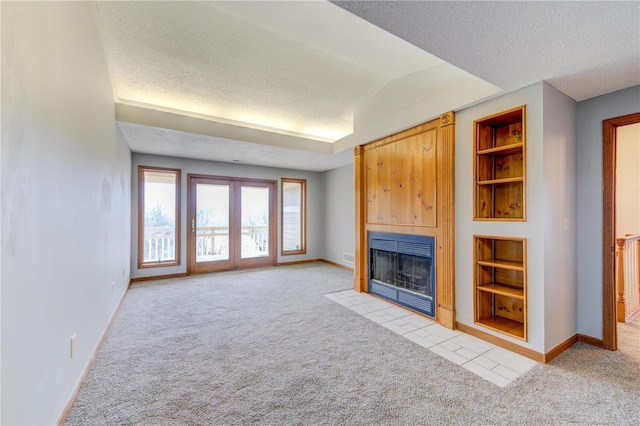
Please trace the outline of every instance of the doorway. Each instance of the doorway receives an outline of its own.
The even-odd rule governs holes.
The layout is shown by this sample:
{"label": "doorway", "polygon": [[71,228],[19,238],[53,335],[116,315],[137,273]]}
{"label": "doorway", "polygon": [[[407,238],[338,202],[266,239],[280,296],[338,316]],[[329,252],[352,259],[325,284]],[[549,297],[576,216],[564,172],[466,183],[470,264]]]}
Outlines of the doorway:
{"label": "doorway", "polygon": [[640,113],[636,113],[603,121],[603,348],[616,351],[618,346],[617,325],[617,314],[615,252],[616,246],[616,137],[618,128],[640,122]]}
{"label": "doorway", "polygon": [[276,181],[197,175],[189,174],[188,179],[187,215],[188,219],[188,274],[194,274],[274,265],[276,260],[275,221],[276,208],[275,201]]}

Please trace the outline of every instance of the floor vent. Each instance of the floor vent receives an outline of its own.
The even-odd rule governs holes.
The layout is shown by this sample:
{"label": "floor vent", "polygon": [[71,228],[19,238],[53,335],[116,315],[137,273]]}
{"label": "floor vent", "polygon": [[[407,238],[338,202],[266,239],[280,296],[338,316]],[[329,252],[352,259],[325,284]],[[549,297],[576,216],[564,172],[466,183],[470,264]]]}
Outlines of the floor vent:
{"label": "floor vent", "polygon": [[344,258],[344,262],[345,261],[353,263],[354,261],[354,255],[352,254],[344,253],[343,260]]}

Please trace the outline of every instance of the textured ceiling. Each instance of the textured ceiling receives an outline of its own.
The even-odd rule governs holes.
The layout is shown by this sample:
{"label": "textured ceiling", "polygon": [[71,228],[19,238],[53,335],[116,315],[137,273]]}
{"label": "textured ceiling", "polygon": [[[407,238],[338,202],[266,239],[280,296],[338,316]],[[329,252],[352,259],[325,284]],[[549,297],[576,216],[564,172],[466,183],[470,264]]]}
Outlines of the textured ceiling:
{"label": "textured ceiling", "polygon": [[395,78],[443,63],[439,59],[326,2],[99,2],[99,10],[117,94],[121,102],[131,101],[229,120],[233,123],[309,137],[324,141],[333,141],[352,133],[352,116],[359,105]]}
{"label": "textured ceiling", "polygon": [[[149,152],[154,148],[146,144],[151,138],[142,138],[141,132],[156,127],[202,134],[222,140],[250,142],[242,152],[254,165],[261,154],[257,144],[322,153],[337,153],[406,128],[498,92],[499,88],[449,64],[327,1],[280,2],[276,1],[222,2],[116,2],[99,1],[98,8],[110,70],[113,78],[118,121],[141,125],[140,131],[127,133],[131,149]],[[190,138],[173,138],[173,144],[164,148],[163,155],[195,157],[202,154]],[[356,115],[360,131],[354,131]],[[305,162],[293,163],[306,168]]]}
{"label": "textured ceiling", "polygon": [[457,110],[505,91],[510,91],[545,80],[577,101],[640,84],[640,1],[615,2],[451,1],[353,1],[329,3],[325,1],[137,2],[97,2],[115,94],[117,118],[132,151],[222,161],[240,160],[248,164],[324,171],[348,163],[348,148],[391,134],[451,110]]}
{"label": "textured ceiling", "polygon": [[334,3],[442,59],[508,91],[545,80],[567,95],[578,101],[640,84],[640,1],[634,1],[422,1],[418,2],[348,1]]}
{"label": "textured ceiling", "polygon": [[[290,149],[225,139],[193,133],[123,122],[118,122],[118,126],[134,152],[224,162],[235,162],[243,164],[292,169],[297,170],[324,171],[352,163],[353,152],[346,150],[338,154],[328,154],[296,149]],[[187,147],[180,155],[176,155],[176,147]]]}

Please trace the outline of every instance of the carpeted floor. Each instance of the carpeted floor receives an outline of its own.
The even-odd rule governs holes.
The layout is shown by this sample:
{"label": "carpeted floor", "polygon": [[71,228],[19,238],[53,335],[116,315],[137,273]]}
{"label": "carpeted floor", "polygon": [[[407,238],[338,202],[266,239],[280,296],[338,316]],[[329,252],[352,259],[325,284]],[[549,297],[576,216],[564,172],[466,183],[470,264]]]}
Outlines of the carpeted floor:
{"label": "carpeted floor", "polygon": [[213,274],[132,285],[68,418],[66,425],[136,424],[171,425],[266,424],[273,425],[362,424],[463,424],[604,424],[627,425],[640,424],[640,323],[620,327],[621,351],[611,352],[578,343],[549,364],[538,366],[504,390],[323,296],[328,293],[352,287],[352,273],[321,263]]}

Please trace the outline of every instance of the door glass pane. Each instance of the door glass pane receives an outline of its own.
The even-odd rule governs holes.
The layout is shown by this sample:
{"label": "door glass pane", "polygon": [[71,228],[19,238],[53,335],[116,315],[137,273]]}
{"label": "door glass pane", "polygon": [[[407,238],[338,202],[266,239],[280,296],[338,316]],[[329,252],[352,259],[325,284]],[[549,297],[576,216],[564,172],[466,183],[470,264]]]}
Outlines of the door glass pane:
{"label": "door glass pane", "polygon": [[246,258],[265,257],[269,256],[269,188],[261,187],[241,186],[241,258]]}
{"label": "door glass pane", "polygon": [[176,220],[177,208],[176,198],[177,194],[176,185],[178,181],[177,177],[179,172],[175,171],[148,170],[142,169],[140,177],[143,181],[143,191],[144,197],[140,201],[143,205],[144,216],[143,221],[143,241],[142,265],[156,263],[168,263],[177,261]]}
{"label": "door glass pane", "polygon": [[196,262],[206,262],[224,260],[229,260],[229,185],[196,184]]}

